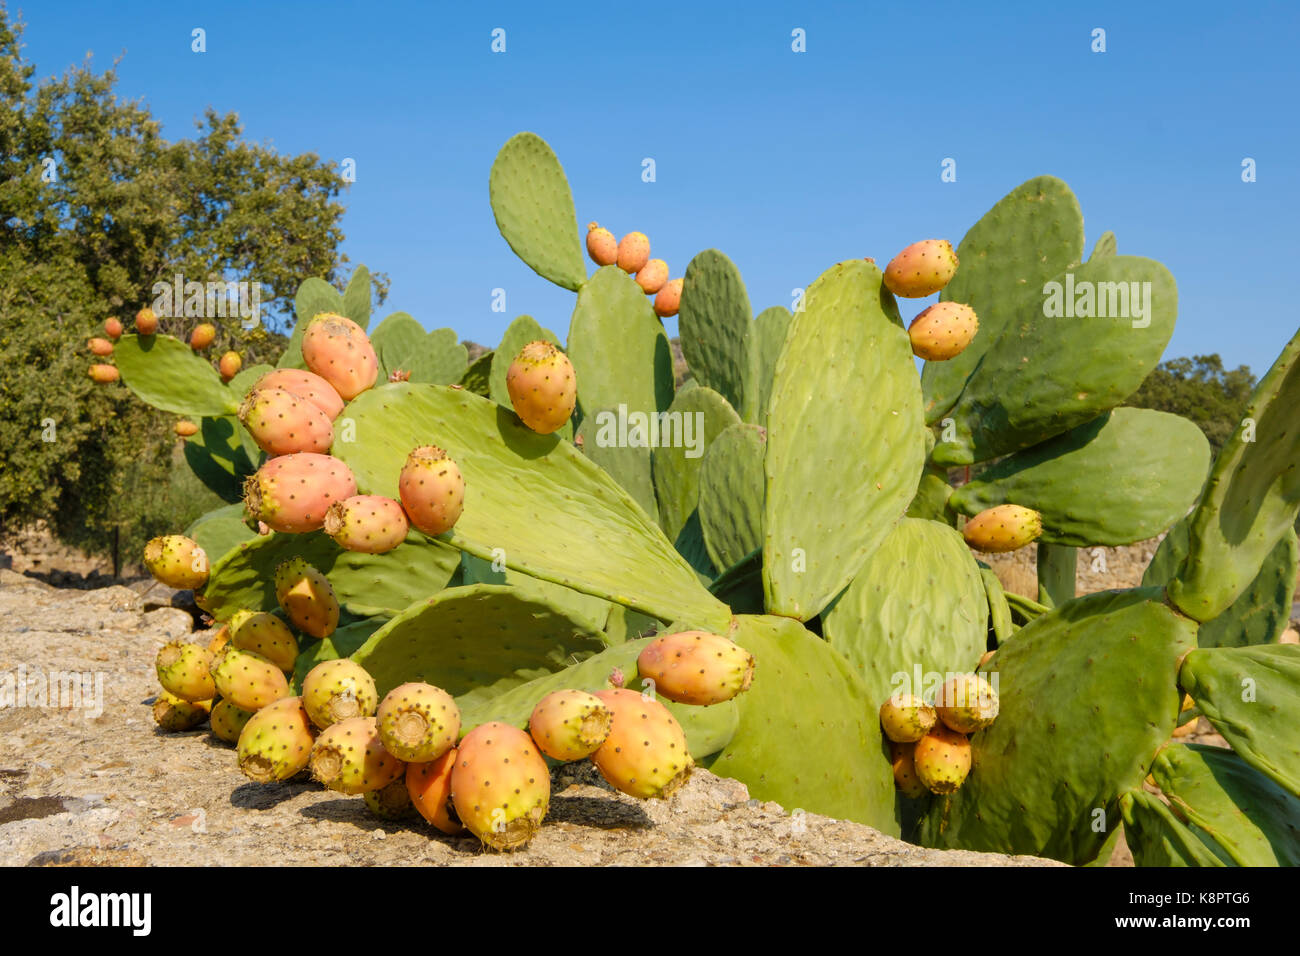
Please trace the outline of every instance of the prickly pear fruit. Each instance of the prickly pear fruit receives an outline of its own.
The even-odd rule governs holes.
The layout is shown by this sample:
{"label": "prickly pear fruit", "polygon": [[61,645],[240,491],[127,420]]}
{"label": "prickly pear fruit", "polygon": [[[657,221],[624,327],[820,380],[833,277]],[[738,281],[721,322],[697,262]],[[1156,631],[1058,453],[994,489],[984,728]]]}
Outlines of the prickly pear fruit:
{"label": "prickly pear fruit", "polygon": [[312,668],[302,682],[302,697],[304,705],[314,724],[322,730],[341,720],[375,715],[379,701],[374,681],[360,665],[348,659],[338,659],[323,662]]}
{"label": "prickly pear fruit", "polygon": [[342,398],[349,401],[373,386],[378,378],[379,364],[376,354],[364,330],[351,320],[337,314],[323,313],[312,318],[303,336],[302,343],[303,359],[310,370],[325,379]]}
{"label": "prickly pear fruit", "polygon": [[666,282],[660,289],[654,300],[653,307],[656,315],[662,318],[674,316],[678,314],[684,279],[676,278]]}
{"label": "prickly pear fruit", "polygon": [[258,653],[229,646],[213,661],[211,672],[218,694],[245,710],[256,711],[276,701],[289,696],[289,686],[284,674],[274,663]]}
{"label": "prickly pear fruit", "polygon": [[374,554],[385,553],[400,545],[408,533],[408,519],[400,503],[384,496],[372,495],[357,495],[332,504],[325,514],[324,531],[341,547],[350,551]]}
{"label": "prickly pear fruit", "polygon": [[272,388],[251,389],[242,402],[238,412],[239,418],[260,449],[273,456],[286,455],[305,452],[325,454],[333,443],[333,428],[329,418],[313,404],[284,389]]}
{"label": "prickly pear fruit", "polygon": [[196,326],[191,333],[189,343],[191,348],[196,351],[204,349],[211,345],[216,336],[216,328],[211,324],[207,323],[203,323]]}
{"label": "prickly pear fruit", "polygon": [[929,239],[911,244],[892,259],[884,272],[884,284],[893,294],[907,298],[918,298],[927,296],[943,289],[953,277],[958,266],[958,257],[948,240]]}
{"label": "prickly pear fruit", "polygon": [[629,274],[639,272],[646,264],[649,259],[650,245],[648,238],[644,233],[635,231],[625,235],[618,243],[616,260],[618,267]]}
{"label": "prickly pear fruit", "polygon": [[[300,568],[295,565],[295,574],[291,577],[277,574],[277,594],[280,605],[294,625],[301,631],[313,637],[322,639],[332,634],[337,627],[340,613],[339,603],[332,587],[323,573],[304,562]],[[284,577],[284,586],[282,591],[278,580]]]}
{"label": "prickly pear fruit", "polygon": [[539,340],[526,344],[514,359],[507,373],[507,387],[513,408],[527,427],[540,434],[550,434],[562,427],[571,418],[576,402],[576,381],[573,367],[568,357],[550,342]]}
{"label": "prickly pear fruit", "polygon": [[212,656],[208,650],[201,645],[176,640],[169,643],[160,649],[156,657],[156,670],[161,686],[172,695],[186,701],[212,700],[217,693],[210,671]]}
{"label": "prickly pear fruit", "polygon": [[113,343],[106,339],[97,337],[89,339],[88,344],[88,348],[94,355],[102,357],[111,355],[113,351]]}
{"label": "prickly pear fruit", "polygon": [[608,229],[601,228],[595,221],[588,224],[588,232],[586,238],[586,245],[588,253],[593,262],[602,267],[615,264],[617,260],[618,242]]}
{"label": "prickly pear fruit", "polygon": [[202,723],[209,715],[212,704],[211,700],[194,702],[186,701],[164,691],[155,700],[153,707],[153,716],[156,722],[163,730],[176,732],[190,730]]}
{"label": "prickly pear fruit", "polygon": [[382,744],[375,718],[358,716],[339,721],[322,730],[311,750],[309,765],[313,778],[330,789],[350,795],[355,795],[381,789],[401,778],[405,771],[404,763],[389,753]]}
{"label": "prickly pear fruit", "polygon": [[590,756],[608,737],[613,721],[613,714],[600,699],[591,694],[578,690],[560,690],[548,694],[537,703],[529,719],[529,732],[539,748],[545,755],[560,761],[578,761]]}
{"label": "prickly pear fruit", "polygon": [[516,727],[499,722],[489,722],[472,729],[460,743],[451,777],[452,804],[460,821],[486,845],[501,852],[525,847],[539,828],[549,806],[550,778],[546,763],[529,735]]}
{"label": "prickly pear fruit", "polygon": [[209,571],[207,556],[201,547],[192,539],[182,535],[168,535],[151,539],[145,546],[143,558],[146,568],[159,582],[178,590],[201,588],[208,581]]}
{"label": "prickly pear fruit", "polygon": [[336,419],[344,407],[343,399],[328,381],[312,372],[305,370],[286,368],[281,368],[268,373],[255,383],[254,389],[279,388],[290,392],[314,405],[332,421]]}
{"label": "prickly pear fruit", "polygon": [[230,628],[228,624],[223,624],[218,628],[207,632],[210,636],[207,646],[208,651],[214,656],[217,654],[229,644],[230,634]]}
{"label": "prickly pear fruit", "polygon": [[725,637],[704,631],[685,631],[659,636],[644,647],[637,661],[640,678],[653,680],[657,693],[673,702],[702,706],[726,701],[748,689],[754,676],[755,662],[751,654]]}
{"label": "prickly pear fruit", "polygon": [[455,746],[460,731],[460,712],[453,698],[440,688],[421,682],[401,684],[388,693],[378,707],[376,714],[381,739],[389,752],[403,761],[414,762],[430,762]]}
{"label": "prickly pear fruit", "polygon": [[123,333],[124,329],[121,321],[114,317],[106,320],[104,324],[105,334],[112,340],[116,341]]}
{"label": "prickly pear fruit", "polygon": [[137,334],[147,336],[155,333],[158,326],[158,320],[156,315],[151,308],[145,307],[138,311],[135,318],[135,326]]}
{"label": "prickly pear fruit", "polygon": [[597,691],[595,695],[613,714],[612,728],[605,742],[591,755],[591,759],[606,781],[624,793],[640,798],[668,798],[686,783],[694,766],[683,729],[662,703],[630,689]]}
{"label": "prickly pear fruit", "polygon": [[94,364],[89,367],[88,374],[92,381],[101,384],[106,384],[118,381],[120,377],[119,371],[115,366],[106,364]]}
{"label": "prickly pear fruit", "polygon": [[368,809],[378,818],[388,820],[400,820],[417,815],[403,776],[380,789],[363,793],[363,799]]}
{"label": "prickly pear fruit", "polygon": [[242,358],[237,352],[231,351],[226,351],[220,358],[218,362],[218,369],[223,382],[229,382],[240,370],[242,366]]}
{"label": "prickly pear fruit", "polygon": [[273,582],[278,604],[283,605],[285,596],[291,588],[303,578],[308,568],[312,567],[303,557],[296,555],[278,564],[273,574]]}
{"label": "prickly pear fruit", "polygon": [[927,308],[917,315],[909,327],[908,332],[914,354],[928,361],[941,361],[950,359],[961,353],[970,343],[978,330],[978,319],[974,310],[967,305],[954,302],[941,302]]}
{"label": "prickly pear fruit", "polygon": [[199,431],[198,425],[191,421],[185,420],[180,420],[173,427],[174,432],[179,436],[183,438],[189,437],[195,434]]}
{"label": "prickly pear fruit", "polygon": [[892,741],[902,743],[913,743],[925,735],[934,725],[937,718],[935,709],[920,698],[909,694],[894,694],[882,705],[879,714],[882,727],[887,737]]}
{"label": "prickly pear fruit", "polygon": [[908,797],[917,798],[924,796],[929,790],[917,775],[914,763],[914,743],[891,742],[891,759],[896,788]]}
{"label": "prickly pear fruit", "polygon": [[969,740],[962,734],[952,730],[942,723],[938,723],[914,745],[913,760],[915,771],[921,782],[934,793],[945,794],[955,792],[964,781],[971,769],[971,750]]}
{"label": "prickly pear fruit", "polygon": [[239,610],[230,619],[231,643],[234,647],[255,652],[268,659],[283,671],[292,673],[299,651],[298,642],[287,625],[271,613]]}
{"label": "prickly pear fruit", "polygon": [[421,532],[433,536],[443,533],[453,527],[463,511],[465,485],[463,477],[457,465],[442,449],[432,445],[424,445],[411,450],[399,475],[399,494],[402,506],[411,523]]}
{"label": "prickly pear fruit", "polygon": [[974,733],[992,724],[999,711],[999,702],[997,693],[983,677],[975,674],[963,674],[951,678],[942,685],[936,696],[935,706],[939,719],[952,730],[966,734]]}
{"label": "prickly pear fruit", "polygon": [[422,763],[409,763],[406,769],[405,784],[414,808],[423,818],[443,833],[454,835],[462,832],[464,828],[456,814],[451,798],[451,777],[456,764],[458,749],[451,749],[434,761]]}
{"label": "prickly pear fruit", "polygon": [[210,716],[210,728],[214,736],[228,743],[236,744],[243,728],[254,713],[239,707],[228,700],[222,699],[217,701],[212,708]]}
{"label": "prickly pear fruit", "polygon": [[284,781],[302,771],[308,764],[314,741],[313,729],[299,697],[285,697],[257,710],[244,726],[237,739],[237,757],[240,770],[249,778],[260,783]]}
{"label": "prickly pear fruit", "polygon": [[340,460],[325,454],[304,452],[272,458],[244,482],[244,499],[247,510],[254,520],[265,522],[272,530],[291,533],[304,533],[318,530],[323,527],[325,513],[331,504],[356,494],[356,482],[351,470]]}
{"label": "prickly pear fruit", "polygon": [[1005,504],[986,509],[967,521],[962,530],[966,543],[980,552],[993,553],[1014,551],[1035,541],[1042,533],[1041,515],[1034,510],[1013,504]]}
{"label": "prickly pear fruit", "polygon": [[653,295],[660,291],[669,278],[669,269],[667,263],[661,259],[650,259],[636,274],[635,280],[638,286],[648,295]]}

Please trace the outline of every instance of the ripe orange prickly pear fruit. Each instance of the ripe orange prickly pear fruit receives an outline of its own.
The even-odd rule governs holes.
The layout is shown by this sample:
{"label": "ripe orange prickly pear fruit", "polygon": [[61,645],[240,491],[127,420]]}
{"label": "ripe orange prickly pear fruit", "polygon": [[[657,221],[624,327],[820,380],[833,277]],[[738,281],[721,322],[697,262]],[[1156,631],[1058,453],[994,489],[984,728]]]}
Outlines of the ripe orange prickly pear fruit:
{"label": "ripe orange prickly pear fruit", "polygon": [[218,369],[223,382],[229,382],[240,370],[242,366],[242,358],[237,352],[231,351],[227,351],[220,358],[218,364]]}
{"label": "ripe orange prickly pear fruit", "polygon": [[364,803],[374,816],[385,820],[400,820],[415,816],[416,812],[407,788],[403,775],[381,789],[364,792],[363,797]]}
{"label": "ripe orange prickly pear fruit", "polygon": [[188,702],[164,691],[156,698],[153,708],[153,716],[156,722],[163,730],[176,732],[190,730],[202,723],[210,714],[212,701]]}
{"label": "ripe orange prickly pear fruit", "polygon": [[173,427],[174,433],[183,438],[191,437],[199,431],[199,426],[191,421],[185,420],[180,420]]}
{"label": "ripe orange prickly pear fruit", "polygon": [[891,742],[891,757],[893,773],[897,788],[906,796],[916,799],[923,796],[929,791],[916,774],[914,762],[914,744],[908,743]]}
{"label": "ripe orange prickly pear fruit", "polygon": [[247,710],[256,711],[276,701],[289,696],[289,686],[284,674],[273,662],[259,654],[232,646],[228,646],[214,661],[211,670],[212,678],[221,697],[232,701],[235,705]]}
{"label": "ripe orange prickly pear fruit", "polygon": [[617,260],[618,250],[618,242],[609,230],[599,227],[595,221],[588,224],[586,243],[588,253],[593,262],[602,267],[615,264]]}
{"label": "ripe orange prickly pear fruit", "polygon": [[338,659],[323,662],[312,668],[302,682],[302,697],[304,705],[313,723],[322,730],[339,721],[356,717],[373,717],[376,713],[379,701],[373,678],[358,664],[348,659]]}
{"label": "ripe orange prickly pear fruit", "polygon": [[999,711],[999,701],[997,693],[983,677],[972,673],[955,676],[944,683],[936,696],[935,706],[939,719],[951,729],[963,734],[971,734],[992,724]]}
{"label": "ripe orange prickly pear fruit", "polygon": [[212,654],[203,646],[178,640],[169,643],[160,649],[156,657],[156,672],[160,683],[165,691],[180,699],[193,702],[213,699],[216,695],[216,688],[210,672]]}
{"label": "ripe orange prickly pear fruit", "polygon": [[581,760],[591,755],[607,738],[613,722],[613,714],[598,697],[580,690],[560,690],[548,694],[537,703],[529,719],[529,732],[541,751],[553,759],[569,762]]}
{"label": "ripe orange prickly pear fruit", "polygon": [[453,698],[441,688],[422,682],[411,682],[398,686],[388,693],[378,706],[376,714],[381,739],[389,752],[403,761],[414,762],[428,762],[436,759],[456,744],[460,728],[460,712]]}
{"label": "ripe orange prickly pear fruit", "polygon": [[600,690],[595,695],[613,712],[613,723],[607,739],[590,757],[607,782],[623,792],[642,799],[655,798],[667,799],[687,782],[694,766],[683,729],[664,705],[630,689]]}
{"label": "ripe orange prickly pear fruit", "polygon": [[630,274],[639,272],[649,260],[650,244],[647,236],[640,232],[632,232],[625,235],[618,243],[616,261],[619,268]]}
{"label": "ripe orange prickly pear fruit", "polygon": [[424,445],[411,450],[399,475],[399,494],[402,506],[412,525],[425,534],[435,536],[452,528],[463,511],[465,485],[463,477],[457,465],[442,449],[432,445]]}
{"label": "ripe orange prickly pear fruit", "polygon": [[364,330],[352,320],[338,314],[320,313],[312,319],[303,335],[302,344],[303,359],[310,370],[325,379],[342,398],[349,401],[375,385],[378,377],[379,365],[376,354]]}
{"label": "ripe orange prickly pear fruit", "polygon": [[539,340],[526,344],[512,362],[507,373],[507,387],[513,408],[527,427],[541,434],[551,434],[563,426],[571,417],[576,404],[576,380],[572,364],[566,355],[550,342]]}
{"label": "ripe orange prickly pear fruit", "polygon": [[748,651],[726,638],[713,633],[698,630],[662,635],[645,646],[637,660],[638,673],[642,678],[652,680],[658,693],[669,700],[679,703],[705,706],[729,700],[748,689],[753,679],[755,667],[754,658]]}
{"label": "ripe orange prickly pear fruit", "polygon": [[158,318],[150,307],[145,307],[137,312],[135,319],[135,326],[137,334],[142,335],[152,335],[157,331],[158,323]]}
{"label": "ripe orange prickly pear fruit", "polygon": [[363,553],[378,554],[390,551],[402,543],[408,532],[408,519],[400,503],[387,497],[376,495],[358,495],[333,503],[326,512],[324,530],[338,545],[346,550]]}
{"label": "ripe orange prickly pear fruit", "polygon": [[912,743],[920,739],[934,726],[936,719],[936,710],[918,697],[908,694],[894,694],[880,707],[880,720],[886,736],[892,741],[902,743]]}
{"label": "ripe orange prickly pear fruit", "polygon": [[958,257],[948,240],[929,239],[914,243],[903,250],[890,261],[884,273],[884,284],[893,294],[907,298],[921,298],[942,290],[952,278],[958,266]]}
{"label": "ripe orange prickly pear fruit", "polygon": [[109,340],[102,338],[91,338],[88,342],[88,348],[95,356],[105,357],[113,354],[113,344]]}
{"label": "ripe orange prickly pear fruit", "polygon": [[293,671],[299,651],[298,643],[289,627],[277,617],[270,613],[239,610],[230,619],[231,638],[230,643],[238,648],[255,652],[265,657],[285,672]]}
{"label": "ripe orange prickly pear fruit", "polygon": [[143,557],[146,568],[159,582],[178,590],[201,588],[208,581],[209,569],[207,557],[202,548],[192,539],[182,535],[167,535],[152,539],[146,544]]}
{"label": "ripe orange prickly pear fruit", "polygon": [[123,334],[124,329],[120,320],[112,316],[104,322],[105,332],[109,338],[115,341]]}
{"label": "ripe orange prickly pear fruit", "polygon": [[636,274],[635,280],[639,287],[648,295],[652,295],[660,291],[669,278],[669,271],[667,263],[661,259],[650,259]]}
{"label": "ripe orange prickly pear fruit", "polygon": [[254,388],[246,395],[238,411],[239,418],[258,446],[269,455],[278,456],[305,453],[326,454],[333,443],[333,429],[330,419],[313,404],[284,389],[274,388]]}
{"label": "ripe orange prickly pear fruit", "polygon": [[941,361],[950,359],[961,353],[972,341],[978,329],[978,319],[974,310],[966,305],[953,302],[940,302],[920,312],[909,326],[908,332],[914,354],[928,361]]}
{"label": "ripe orange prickly pear fruit", "polygon": [[323,528],[325,514],[330,504],[357,494],[355,478],[345,462],[328,455],[311,452],[303,452],[274,457],[265,462],[258,471],[244,481],[245,504],[251,519],[264,522],[275,532],[304,533]]}
{"label": "ripe orange prickly pear fruit", "polygon": [[519,849],[527,844],[539,828],[549,805],[550,781],[548,768],[532,739],[521,729],[499,722],[489,722],[472,729],[460,743],[451,777],[452,800],[458,817],[465,826],[487,846],[502,851]]}
{"label": "ripe orange prickly pear fruit", "polygon": [[212,709],[210,716],[210,728],[214,736],[228,743],[237,744],[243,728],[254,715],[254,712],[240,708],[228,700],[222,699],[216,702]]}
{"label": "ripe orange prickly pear fruit", "polygon": [[434,761],[422,763],[409,763],[406,768],[405,783],[413,805],[423,818],[443,833],[454,835],[460,833],[465,829],[456,815],[451,796],[451,777],[456,764],[458,749],[451,749]]}
{"label": "ripe orange prickly pear fruit", "polygon": [[976,550],[988,553],[1010,552],[1025,546],[1036,540],[1042,533],[1041,515],[1034,510],[1013,504],[1006,504],[987,509],[967,520],[961,532],[967,544]]}
{"label": "ripe orange prickly pear fruit", "polygon": [[280,388],[310,402],[322,411],[332,421],[336,419],[344,407],[344,402],[342,398],[330,383],[320,376],[306,370],[283,368],[269,372],[255,383],[254,389],[273,388]]}
{"label": "ripe orange prickly pear fruit", "polygon": [[105,384],[118,381],[120,377],[119,371],[115,366],[106,364],[96,364],[90,366],[88,370],[89,377],[96,383]]}
{"label": "ripe orange prickly pear fruit", "polygon": [[210,346],[215,339],[216,335],[216,329],[212,324],[206,323],[202,323],[194,328],[190,337],[190,346],[194,351],[199,351]]}
{"label": "ripe orange prickly pear fruit", "polygon": [[296,775],[308,765],[314,741],[313,728],[302,705],[301,698],[284,697],[256,711],[243,727],[237,740],[237,757],[240,770],[253,781],[263,783],[284,781]]}
{"label": "ripe orange prickly pear fruit", "polygon": [[675,316],[679,310],[683,284],[683,278],[676,278],[668,281],[661,287],[654,300],[653,307],[656,314],[661,318]]}
{"label": "ripe orange prickly pear fruit", "polygon": [[405,771],[404,763],[389,753],[382,744],[375,718],[357,716],[333,723],[319,734],[311,750],[309,764],[313,778],[332,790],[351,795],[357,795],[381,789],[402,777]]}
{"label": "ripe orange prickly pear fruit", "polygon": [[916,774],[924,785],[934,793],[945,794],[954,792],[962,785],[971,768],[971,749],[969,741],[964,735],[952,730],[942,723],[938,723],[914,745],[913,758]]}

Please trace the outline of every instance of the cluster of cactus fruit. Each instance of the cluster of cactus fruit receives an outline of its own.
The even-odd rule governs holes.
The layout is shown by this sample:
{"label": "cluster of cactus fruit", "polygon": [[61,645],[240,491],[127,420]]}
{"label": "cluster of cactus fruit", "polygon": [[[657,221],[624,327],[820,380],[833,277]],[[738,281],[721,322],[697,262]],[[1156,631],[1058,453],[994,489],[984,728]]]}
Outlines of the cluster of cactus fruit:
{"label": "cluster of cactus fruit", "polygon": [[[717,249],[696,254],[681,280],[677,317],[691,380],[676,387],[667,336],[648,291],[667,270],[649,270],[648,241],[587,230],[587,251],[600,267],[589,276],[572,195],[559,161],[540,138],[524,132],[505,143],[490,172],[490,202],[502,237],[532,271],[577,295],[565,342],[527,315],[516,318],[495,350],[470,363],[455,334],[395,313],[370,332],[370,277],[361,267],[342,293],[317,278],[304,281],[294,302],[299,321],[279,368],[248,367],[226,381],[182,341],[123,334],[113,352],[124,383],[149,404],[202,423],[184,450],[197,475],[229,502],[155,548],[151,570],[194,591],[219,628],[247,631],[209,667],[214,686],[168,686],[157,707],[164,727],[203,723],[228,736],[250,709],[221,690],[306,698],[306,678],[326,663],[357,665],[373,680],[375,706],[406,684],[440,688],[459,710],[460,751],[520,748],[538,705],[533,746],[567,760],[599,736],[600,712],[578,693],[596,696],[616,724],[624,701],[670,738],[673,724],[647,714],[655,698],[680,728],[690,765],[743,781],[755,798],[864,823],[924,845],[1040,855],[1078,864],[1105,862],[1122,828],[1139,865],[1300,863],[1300,759],[1286,743],[1300,714],[1300,652],[1277,641],[1288,620],[1297,565],[1300,333],[1259,384],[1241,428],[1213,462],[1201,431],[1180,416],[1121,406],[1158,362],[1173,330],[1178,298],[1172,276],[1156,261],[1121,254],[1105,232],[1085,261],[1079,204],[1062,181],[1039,176],[1002,198],[957,244],[928,239],[904,249],[882,272],[870,258],[837,263],[809,286],[797,308],[753,311],[737,266]],[[761,667],[751,691],[728,699],[670,697],[670,676],[615,694],[611,673],[652,674],[643,656],[664,636],[693,632],[723,637]],[[398,812],[409,799],[436,825],[454,823],[447,801],[454,760],[412,761],[380,745],[377,728],[341,741],[380,767],[406,762],[405,795],[394,780],[366,795],[375,812]],[[1165,534],[1140,588],[1075,597],[1077,552]],[[1037,541],[1038,600],[1005,593],[977,553],[1019,548]],[[997,715],[947,712],[941,684],[954,675],[997,688]],[[1204,715],[1232,749],[1182,743],[1175,730]],[[295,715],[295,758],[308,760],[326,731]],[[897,301],[939,293],[939,299],[904,325]],[[682,760],[641,781],[662,788],[689,764]],[[283,630],[260,614],[296,627],[296,655]],[[297,577],[296,610],[279,593]]]}
{"label": "cluster of cactus fruit", "polygon": [[954,676],[942,685],[933,704],[913,694],[894,694],[880,706],[880,719],[883,732],[890,741],[893,772],[897,788],[908,797],[921,798],[927,791],[938,794],[952,793],[961,787],[971,769],[971,750],[968,735],[992,726],[999,709],[997,693],[982,676],[973,673]]}

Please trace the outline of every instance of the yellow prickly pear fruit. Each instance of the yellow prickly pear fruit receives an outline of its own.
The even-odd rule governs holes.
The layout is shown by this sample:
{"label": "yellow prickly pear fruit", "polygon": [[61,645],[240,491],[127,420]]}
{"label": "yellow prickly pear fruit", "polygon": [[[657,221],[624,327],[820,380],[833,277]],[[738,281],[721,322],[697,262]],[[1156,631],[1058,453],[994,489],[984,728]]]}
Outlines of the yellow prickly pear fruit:
{"label": "yellow prickly pear fruit", "polygon": [[969,740],[962,734],[952,730],[942,723],[938,723],[914,745],[913,760],[916,773],[923,784],[934,793],[943,794],[955,792],[963,783],[970,771],[971,765],[971,749]]}
{"label": "yellow prickly pear fruit", "polygon": [[105,357],[113,354],[113,343],[106,339],[97,337],[89,339],[88,344],[89,349],[95,356]]}
{"label": "yellow prickly pear fruit", "polygon": [[299,650],[297,640],[286,624],[270,613],[239,610],[230,619],[231,644],[238,648],[255,652],[268,659],[283,671],[289,672],[293,671]]}
{"label": "yellow prickly pear fruit", "polygon": [[152,335],[157,331],[158,323],[158,318],[150,307],[144,307],[136,313],[135,324],[137,334],[142,335]]}
{"label": "yellow prickly pear fruit", "polygon": [[459,468],[443,449],[426,444],[411,451],[399,475],[399,495],[402,507],[411,524],[423,533],[434,536],[445,532],[455,525],[463,510],[465,483]]}
{"label": "yellow prickly pear fruit", "polygon": [[228,382],[239,372],[242,366],[242,357],[236,352],[232,351],[228,351],[220,357],[218,364],[218,369],[223,381]]}
{"label": "yellow prickly pear fruit", "polygon": [[115,317],[111,317],[104,322],[105,333],[111,339],[115,341],[122,335],[124,330],[121,321]]}
{"label": "yellow prickly pear fruit", "polygon": [[928,361],[941,361],[953,358],[962,352],[970,343],[978,330],[978,319],[974,310],[966,305],[953,302],[940,302],[920,312],[909,326],[908,332],[913,352],[917,356]]}
{"label": "yellow prickly pear fruit", "polygon": [[576,404],[576,379],[572,364],[566,355],[549,342],[539,339],[524,346],[511,364],[507,373],[507,387],[513,408],[527,427],[541,434],[551,434],[563,426],[571,417]]}
{"label": "yellow prickly pear fruit", "polygon": [[588,253],[593,262],[602,267],[615,264],[617,260],[618,248],[618,242],[609,230],[599,227],[595,221],[589,223],[586,244]]}
{"label": "yellow prickly pear fruit", "polygon": [[190,346],[194,351],[199,351],[208,347],[215,340],[216,334],[216,329],[212,324],[204,323],[195,327],[190,336]]}
{"label": "yellow prickly pear fruit", "polygon": [[164,691],[156,698],[152,711],[155,721],[163,730],[175,732],[193,729],[208,718],[212,705],[211,700],[192,702],[183,700]]}
{"label": "yellow prickly pear fruit", "polygon": [[918,697],[908,694],[894,694],[882,705],[879,714],[882,727],[887,737],[892,741],[900,743],[913,743],[920,739],[933,727],[937,718],[935,709]]}
{"label": "yellow prickly pear fruit", "polygon": [[890,261],[884,273],[884,284],[893,294],[907,298],[921,298],[942,290],[952,278],[958,266],[958,257],[948,240],[928,239],[908,246]]}
{"label": "yellow prickly pear fruit", "polygon": [[120,377],[119,371],[115,366],[106,364],[96,364],[90,366],[88,370],[89,377],[96,383],[105,384],[118,381]]}
{"label": "yellow prickly pear fruit", "polygon": [[891,742],[891,759],[896,788],[906,796],[916,799],[923,796],[929,791],[917,775],[914,762],[914,743]]}
{"label": "yellow prickly pear fruit", "polygon": [[993,553],[1014,551],[1035,541],[1042,533],[1041,515],[1034,510],[1013,504],[1005,504],[986,509],[968,520],[963,528],[963,537],[969,546],[979,551]]}
{"label": "yellow prickly pear fruit", "polygon": [[975,674],[963,674],[950,679],[943,684],[936,697],[935,708],[940,720],[951,729],[961,733],[969,734],[985,728],[992,724],[999,712],[999,701],[997,693],[983,677]]}
{"label": "yellow prickly pear fruit", "polygon": [[179,436],[183,438],[192,436],[199,431],[198,425],[189,420],[181,420],[174,424],[174,432]]}
{"label": "yellow prickly pear fruit", "polygon": [[192,539],[182,535],[167,535],[151,539],[146,545],[143,557],[146,568],[159,582],[178,590],[201,588],[208,581],[209,571],[207,556],[201,547]]}

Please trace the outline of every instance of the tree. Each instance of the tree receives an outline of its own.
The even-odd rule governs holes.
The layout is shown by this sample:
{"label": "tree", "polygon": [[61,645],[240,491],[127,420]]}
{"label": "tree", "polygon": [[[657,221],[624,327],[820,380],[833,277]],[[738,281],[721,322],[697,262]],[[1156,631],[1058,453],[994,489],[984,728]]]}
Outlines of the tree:
{"label": "tree", "polygon": [[1154,409],[1174,413],[1190,419],[1202,429],[1216,455],[1240,423],[1257,380],[1246,365],[1227,372],[1218,354],[1188,358],[1177,358],[1165,361],[1152,371],[1139,389],[1125,404],[1135,407]]}
{"label": "tree", "polygon": [[[277,359],[291,326],[293,294],[303,277],[320,276],[343,288],[349,269],[339,247],[344,206],[336,199],[345,183],[335,166],[310,153],[291,157],[243,140],[237,115],[207,112],[193,140],[168,141],[144,104],[115,96],[116,72],[94,73],[87,64],[34,86],[34,67],[21,56],[22,27],[0,4],[0,407],[0,537],[10,536],[21,526],[43,518],[63,540],[103,554],[111,547],[112,529],[122,529],[130,554],[152,532],[178,529],[206,502],[160,502],[152,514],[144,506],[168,481],[175,451],[174,419],[143,406],[120,385],[96,386],[88,378],[87,338],[103,334],[103,320],[116,315],[127,326],[137,310],[155,300],[154,285],[181,275],[187,280],[259,283],[263,324],[250,330],[236,317],[163,318],[160,330],[186,338],[194,325],[207,320],[219,327],[211,355],[234,348],[247,364]],[[388,280],[380,274],[375,295],[382,303]]]}

